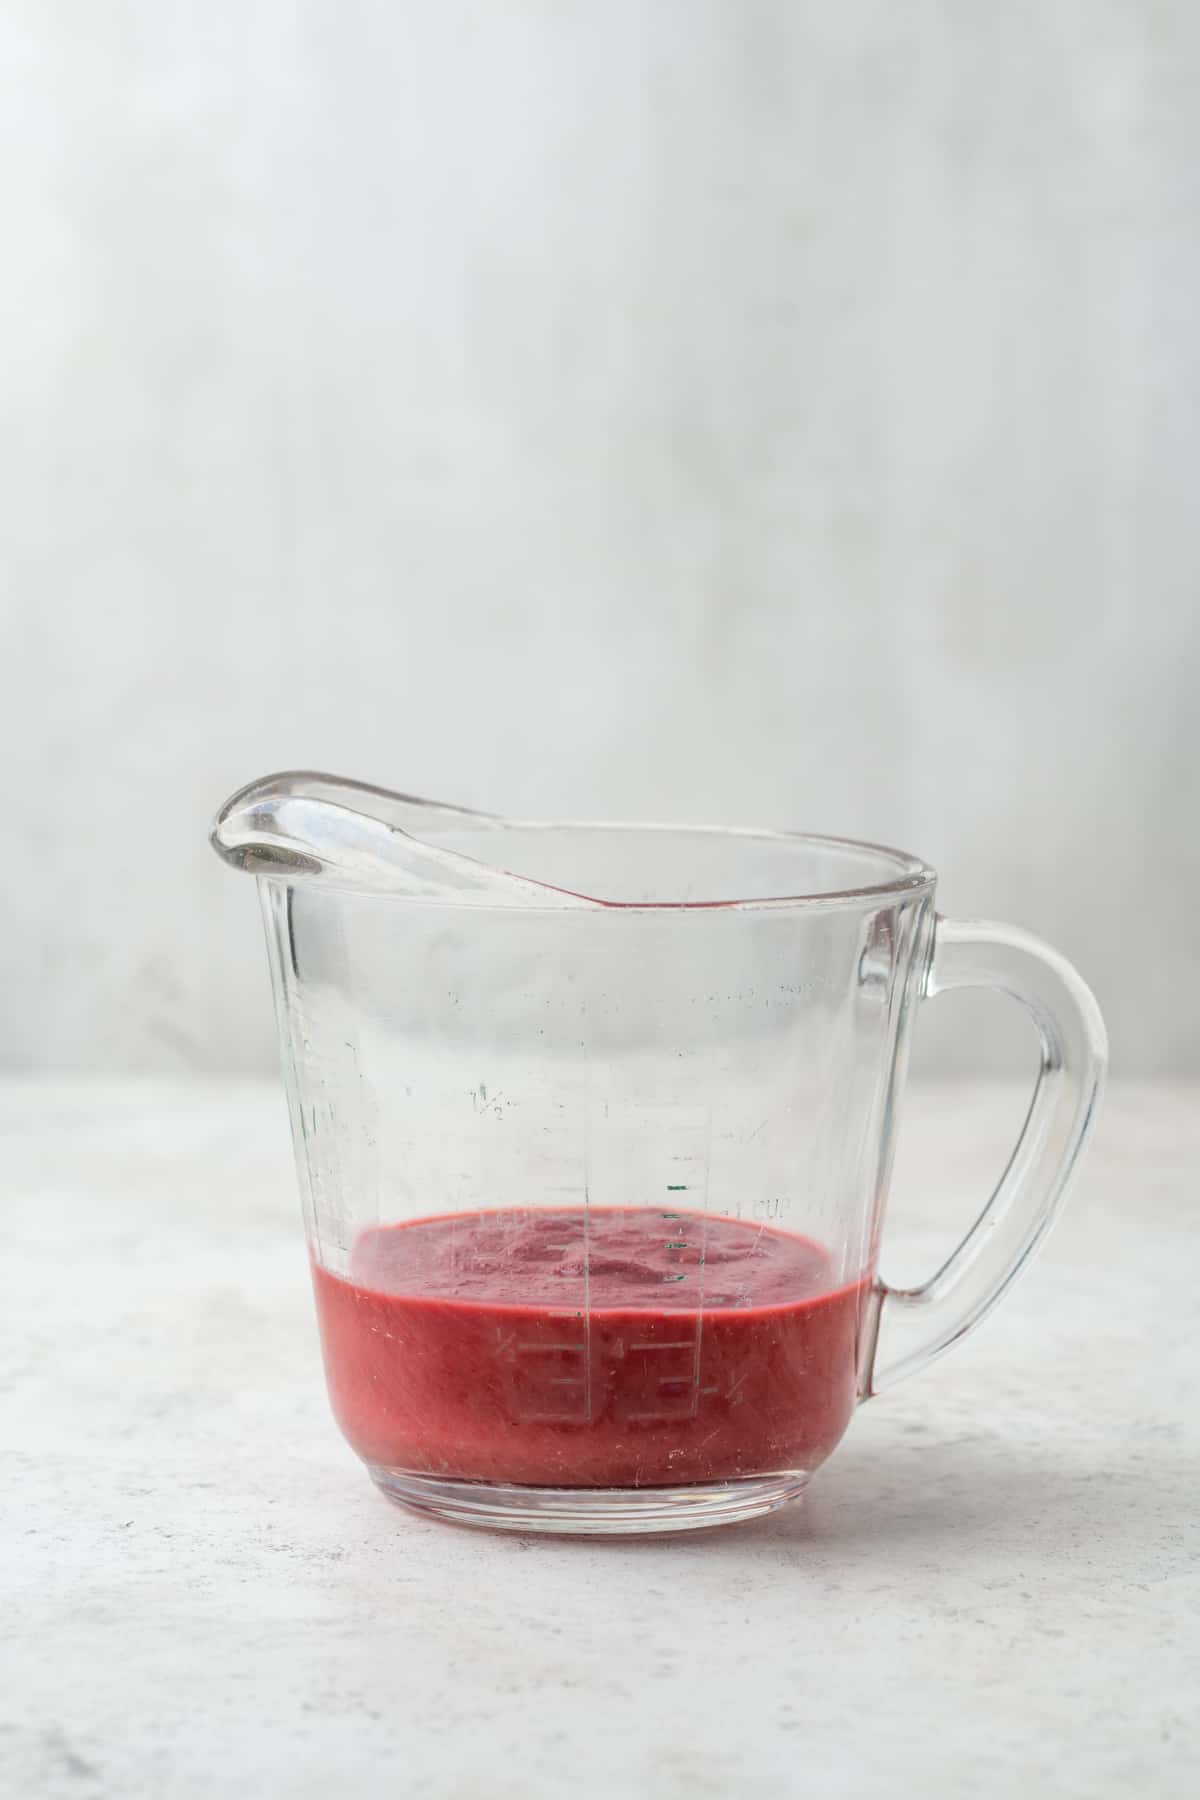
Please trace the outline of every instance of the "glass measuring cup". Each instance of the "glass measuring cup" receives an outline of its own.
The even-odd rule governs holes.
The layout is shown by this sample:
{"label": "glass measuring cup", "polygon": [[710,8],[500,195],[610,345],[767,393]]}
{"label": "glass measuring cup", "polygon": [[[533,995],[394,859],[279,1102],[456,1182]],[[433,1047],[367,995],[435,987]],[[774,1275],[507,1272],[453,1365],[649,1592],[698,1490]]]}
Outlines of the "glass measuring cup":
{"label": "glass measuring cup", "polygon": [[[291,774],[252,784],[222,808],[212,838],[221,856],[258,877],[330,1398],[340,1427],[385,1494],[432,1515],[499,1528],[594,1533],[669,1530],[747,1519],[795,1498],[837,1444],[857,1404],[939,1354],[982,1319],[1031,1254],[1057,1211],[1095,1113],[1106,1058],[1103,1026],[1091,993],[1061,956],[1018,929],[937,917],[934,872],[912,855],[846,840],[754,831],[512,822],[458,811],[323,775]],[[994,986],[1025,1003],[1039,1031],[1042,1066],[1023,1131],[1000,1183],[956,1252],[921,1288],[892,1289],[877,1274],[880,1235],[912,1021],[919,1000],[961,986]]]}

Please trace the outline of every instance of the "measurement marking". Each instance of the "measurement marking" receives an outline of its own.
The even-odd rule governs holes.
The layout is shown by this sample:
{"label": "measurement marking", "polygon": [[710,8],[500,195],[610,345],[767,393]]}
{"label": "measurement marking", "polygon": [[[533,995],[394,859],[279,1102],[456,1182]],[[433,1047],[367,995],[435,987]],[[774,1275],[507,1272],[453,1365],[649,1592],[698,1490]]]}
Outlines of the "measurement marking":
{"label": "measurement marking", "polygon": [[568,1351],[574,1353],[582,1353],[585,1347],[584,1343],[559,1343],[529,1342],[516,1344],[516,1349],[524,1351]]}
{"label": "measurement marking", "polygon": [[630,1352],[656,1350],[687,1349],[694,1349],[694,1339],[655,1343],[649,1343],[630,1345]]}
{"label": "measurement marking", "polygon": [[582,1377],[571,1378],[573,1377],[559,1377],[547,1378],[547,1385],[564,1385],[581,1386],[585,1384],[585,1379]]}

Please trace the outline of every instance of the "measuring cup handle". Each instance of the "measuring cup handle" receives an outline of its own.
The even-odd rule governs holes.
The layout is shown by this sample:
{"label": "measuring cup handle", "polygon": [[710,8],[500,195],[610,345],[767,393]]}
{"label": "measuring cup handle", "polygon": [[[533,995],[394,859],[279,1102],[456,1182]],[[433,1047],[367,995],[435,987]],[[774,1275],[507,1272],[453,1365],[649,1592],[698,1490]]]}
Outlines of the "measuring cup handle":
{"label": "measuring cup handle", "polygon": [[939,1356],[984,1319],[1028,1261],[1058,1213],[1095,1118],[1107,1060],[1106,1033],[1096,1001],[1078,973],[1059,953],[1024,931],[998,923],[949,921],[938,917],[925,986],[926,997],[963,987],[992,987],[1019,1000],[1030,1011],[1040,1037],[1041,1063],[1028,1114],[1005,1171],[970,1231],[936,1274],[921,1286],[905,1289],[877,1281],[878,1326],[865,1395],[879,1393]]}

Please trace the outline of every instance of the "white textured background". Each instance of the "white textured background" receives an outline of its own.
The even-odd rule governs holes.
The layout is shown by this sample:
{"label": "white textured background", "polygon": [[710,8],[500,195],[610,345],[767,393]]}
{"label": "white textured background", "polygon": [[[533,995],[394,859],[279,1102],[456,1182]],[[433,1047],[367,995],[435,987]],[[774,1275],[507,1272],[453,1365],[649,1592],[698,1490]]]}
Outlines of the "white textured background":
{"label": "white textured background", "polygon": [[[1109,1018],[1118,1068],[1148,1072],[1200,1068],[1200,827],[1195,752],[1200,434],[1200,9],[1193,0],[603,0],[292,0],[9,0],[0,15],[0,549],[4,764],[0,1062],[43,1068],[269,1068],[274,1050],[252,892],[205,849],[208,816],[232,786],[281,765],[319,765],[487,808],[764,822],[871,835],[922,852],[942,869],[944,908],[1010,917],[1057,941],[1091,978]],[[924,1051],[943,1066],[1008,1066],[1010,1022],[945,1000]]]}

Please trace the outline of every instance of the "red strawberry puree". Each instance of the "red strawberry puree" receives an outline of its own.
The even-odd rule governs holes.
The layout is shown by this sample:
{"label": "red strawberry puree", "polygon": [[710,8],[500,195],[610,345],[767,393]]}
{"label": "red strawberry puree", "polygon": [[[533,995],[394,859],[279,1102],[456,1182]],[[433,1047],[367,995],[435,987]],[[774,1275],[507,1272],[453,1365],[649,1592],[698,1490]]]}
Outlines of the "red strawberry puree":
{"label": "red strawberry puree", "polygon": [[502,1482],[573,1487],[674,1485],[817,1467],[840,1439],[856,1401],[856,1369],[869,1277],[839,1284],[820,1245],[784,1231],[694,1213],[594,1208],[583,1210],[512,1210],[449,1215],[366,1230],[355,1245],[347,1278],[313,1264],[327,1379],[337,1420],[353,1448],[369,1463],[413,1473]]}

